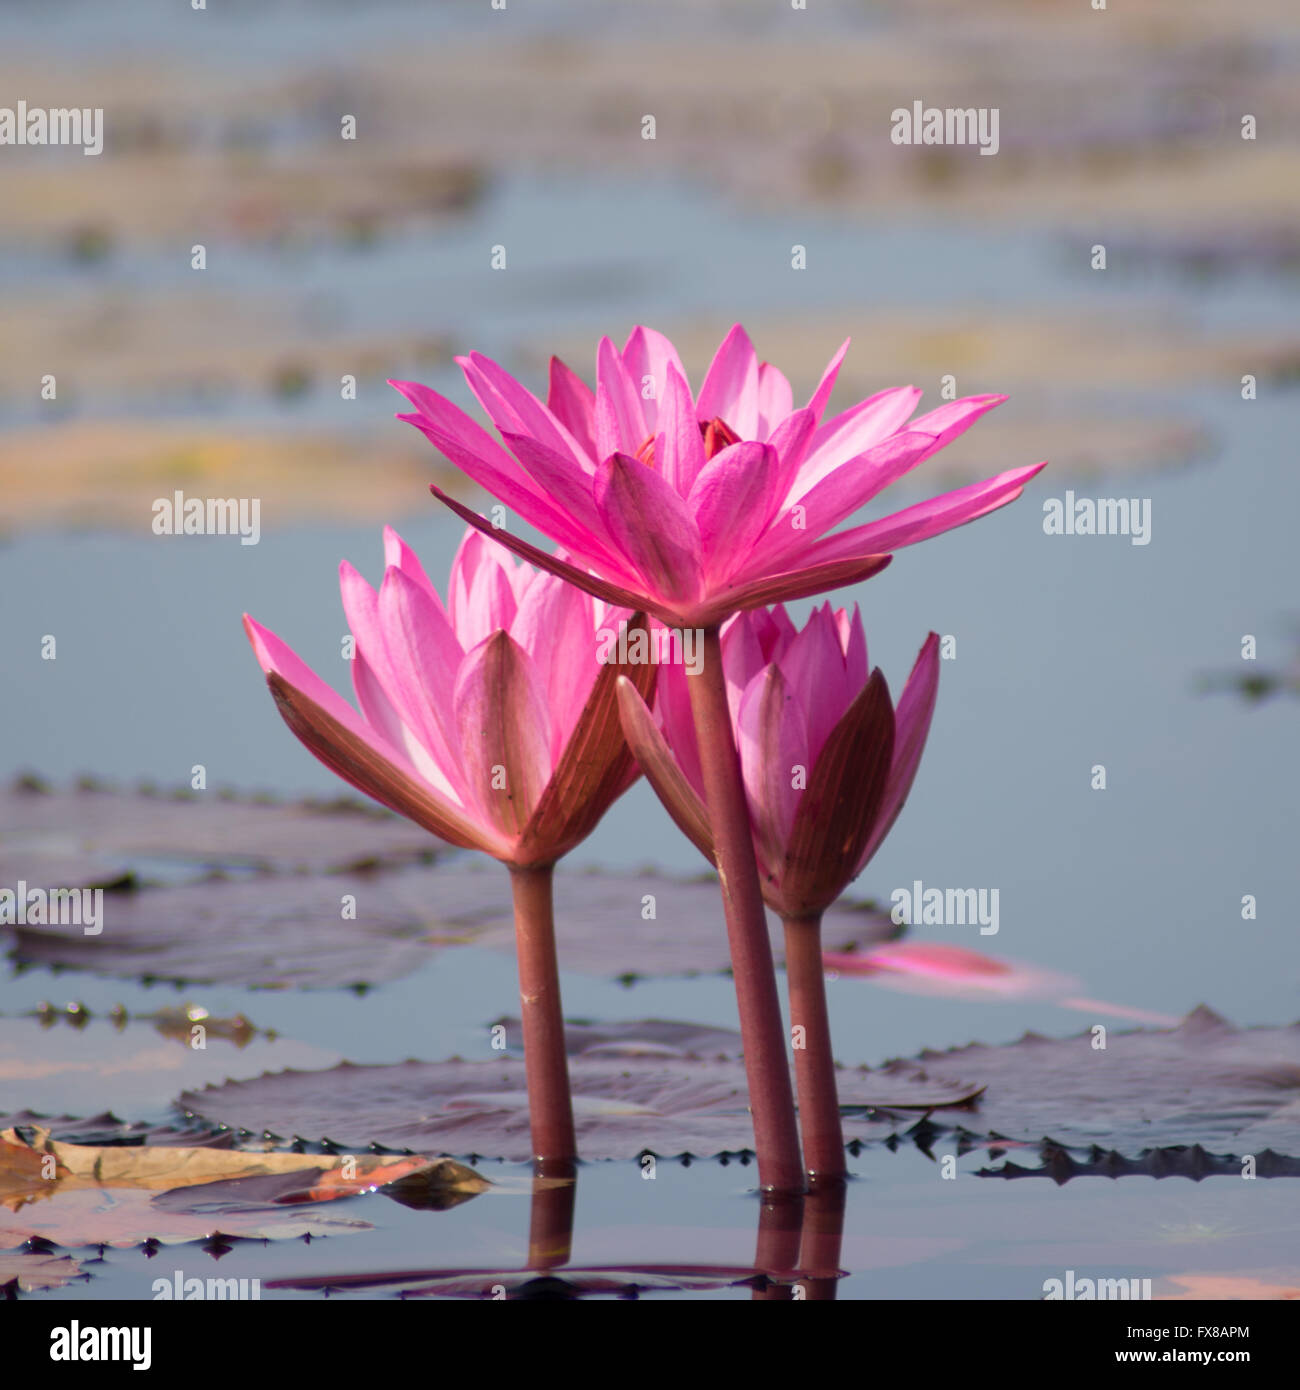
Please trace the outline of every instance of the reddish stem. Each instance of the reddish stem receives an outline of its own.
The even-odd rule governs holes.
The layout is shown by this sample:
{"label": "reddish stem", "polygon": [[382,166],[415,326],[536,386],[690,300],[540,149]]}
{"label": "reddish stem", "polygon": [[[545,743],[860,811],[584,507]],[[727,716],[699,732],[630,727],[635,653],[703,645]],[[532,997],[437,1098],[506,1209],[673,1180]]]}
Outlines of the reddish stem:
{"label": "reddish stem", "polygon": [[818,1181],[843,1179],[847,1170],[828,1015],[821,943],[821,915],[785,919],[786,969],[792,1031],[802,1026],[802,1038],[795,1032],[794,1058],[804,1155],[809,1177]]}
{"label": "reddish stem", "polygon": [[572,1111],[554,933],[552,886],[553,866],[527,868],[511,867],[526,1074],[533,1153],[539,1163],[575,1159],[577,1152]]}
{"label": "reddish stem", "polygon": [[750,819],[727,699],[719,632],[716,626],[703,630],[703,669],[687,678],[708,811],[712,828],[737,999],[761,1187],[770,1191],[801,1192],[804,1187],[792,1090],[769,935],[751,834]]}
{"label": "reddish stem", "polygon": [[848,1185],[842,1180],[832,1180],[824,1183],[814,1182],[805,1200],[802,1240],[799,1257],[805,1301],[833,1301],[837,1295],[838,1281],[843,1272],[840,1268],[843,1231]]}

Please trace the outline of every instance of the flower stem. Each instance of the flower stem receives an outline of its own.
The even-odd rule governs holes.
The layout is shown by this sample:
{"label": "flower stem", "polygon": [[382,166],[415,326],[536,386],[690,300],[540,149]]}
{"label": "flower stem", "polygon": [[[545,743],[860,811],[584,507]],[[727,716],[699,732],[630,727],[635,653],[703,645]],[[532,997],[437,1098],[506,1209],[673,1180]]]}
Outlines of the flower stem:
{"label": "flower stem", "polygon": [[802,1192],[804,1185],[790,1076],[768,929],[751,834],[749,814],[728,704],[718,627],[704,629],[702,670],[687,679],[721,889],[738,1007],[761,1187],[771,1191]]}
{"label": "flower stem", "polygon": [[795,1045],[794,1057],[804,1155],[809,1177],[818,1181],[842,1179],[847,1170],[829,1024],[821,946],[821,914],[785,919],[786,969],[792,1029],[803,1027],[802,1047]]}
{"label": "flower stem", "polygon": [[573,1159],[577,1157],[554,934],[552,885],[553,866],[527,868],[511,867],[526,1074],[533,1153],[538,1163]]}

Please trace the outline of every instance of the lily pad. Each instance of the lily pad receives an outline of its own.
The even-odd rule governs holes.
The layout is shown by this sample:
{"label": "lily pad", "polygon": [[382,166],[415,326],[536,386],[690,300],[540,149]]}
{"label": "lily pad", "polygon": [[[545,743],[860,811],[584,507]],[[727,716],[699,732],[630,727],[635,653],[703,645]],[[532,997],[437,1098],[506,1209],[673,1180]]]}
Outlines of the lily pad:
{"label": "lily pad", "polygon": [[[208,984],[225,983],[264,988],[344,988],[401,978],[428,963],[431,948],[467,944],[514,953],[515,937],[509,875],[499,865],[449,858],[430,866],[392,872],[270,876],[192,883],[105,895],[102,932],[88,937],[77,924],[14,927],[12,957],[20,965],[85,969],[103,975]],[[678,880],[652,876],[560,873],[555,877],[556,929],[562,969],[623,979],[722,973],[729,969],[729,952],[716,879]],[[867,904],[840,903],[826,918],[827,948],[845,952],[886,939],[898,930],[886,914]],[[769,922],[776,960],[783,959],[782,929],[773,917]]]}
{"label": "lily pad", "polygon": [[1300,1026],[1238,1028],[1201,1005],[1174,1028],[1106,1032],[1104,1049],[1095,1046],[1093,1029],[1063,1040],[1028,1034],[1011,1046],[993,1047],[977,1044],[888,1064],[910,1078],[919,1064],[926,1079],[954,1084],[976,1077],[987,1087],[978,1104],[978,1130],[1033,1142],[1048,1138],[1067,1148],[1099,1146],[1132,1156],[1157,1147],[1200,1145],[1211,1152],[1245,1154],[1270,1149],[1276,1154],[1300,1154]]}
{"label": "lily pad", "polygon": [[[531,1154],[524,1062],[503,1057],[496,1061],[407,1062],[388,1066],[343,1065],[321,1072],[286,1071],[184,1094],[179,1100],[188,1116],[249,1131],[312,1138],[328,1135],[331,1141],[363,1149],[371,1144],[524,1162]],[[631,1159],[643,1153],[710,1156],[751,1150],[753,1141],[744,1068],[740,1061],[661,1056],[659,1047],[612,1057],[576,1055],[569,1064],[579,1151],[583,1159]],[[930,1110],[970,1104],[980,1087],[929,1081],[918,1068],[843,1070],[840,1077],[841,1101],[854,1108],[844,1119],[848,1138],[885,1138],[896,1124],[883,1110]]]}
{"label": "lily pad", "polygon": [[647,1264],[630,1266],[564,1266],[554,1269],[431,1269],[318,1276],[266,1281],[264,1287],[327,1292],[381,1289],[398,1293],[402,1297],[440,1297],[502,1301],[568,1301],[593,1296],[633,1298],[645,1293],[677,1291],[712,1291],[752,1284],[765,1276],[758,1268],[744,1266]]}
{"label": "lily pad", "polygon": [[[880,1069],[841,1068],[838,1080],[847,1143],[896,1138],[896,1111],[920,1108],[925,1116],[907,1135],[923,1147],[947,1129],[992,1148],[1044,1144],[1059,1156],[1045,1167],[1058,1180],[1081,1172],[1068,1150],[1090,1150],[1118,1176],[1125,1158],[1201,1146],[1207,1162],[1222,1153],[1255,1154],[1274,1176],[1289,1171],[1283,1156],[1300,1150],[1300,1027],[1237,1029],[1202,1006],[1175,1028],[1111,1032],[1105,1049],[1093,1048],[1094,1031],[1057,1041],[1032,1034],[1005,1048],[977,1045],[890,1062]],[[287,1071],[185,1094],[180,1101],[189,1116],[235,1128],[341,1141],[524,1160],[529,1152],[524,1063],[504,1057],[498,1061],[415,1062],[386,1067],[339,1066],[324,1072]],[[752,1145],[743,1065],[738,1061],[662,1055],[681,1025],[664,1024],[657,1040],[642,1022],[596,1043],[597,1055],[582,1055],[587,1039],[576,1033],[571,1071],[580,1154],[587,1159],[629,1158],[641,1153],[713,1155],[747,1149]],[[1175,1157],[1151,1158],[1142,1171],[1188,1171],[1198,1164]],[[638,1030],[651,1039],[637,1049]]]}
{"label": "lily pad", "polygon": [[427,861],[440,846],[426,832],[391,814],[350,798],[328,803],[279,804],[230,797],[217,792],[150,795],[101,789],[50,791],[29,777],[0,792],[0,884],[71,887],[110,884],[129,874],[141,880],[159,876],[201,875],[212,870],[318,872],[381,864]]}

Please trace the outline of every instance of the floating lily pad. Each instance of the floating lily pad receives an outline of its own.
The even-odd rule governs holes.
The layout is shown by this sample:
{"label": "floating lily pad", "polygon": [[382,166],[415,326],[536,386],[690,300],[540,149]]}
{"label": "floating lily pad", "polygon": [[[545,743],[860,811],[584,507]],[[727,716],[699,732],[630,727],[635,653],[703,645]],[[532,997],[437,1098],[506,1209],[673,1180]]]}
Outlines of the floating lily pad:
{"label": "floating lily pad", "polygon": [[1239,1029],[1201,1005],[1175,1028],[1107,1032],[1104,1049],[1095,1047],[1093,1029],[1064,1040],[1029,1034],[1013,1045],[998,1047],[975,1044],[888,1065],[911,1077],[919,1063],[926,1079],[954,1084],[974,1077],[986,1085],[972,1130],[1035,1142],[1047,1137],[1068,1148],[1099,1146],[1132,1156],[1157,1147],[1200,1145],[1213,1153],[1300,1153],[1300,1025]]}
{"label": "floating lily pad", "polygon": [[[838,1081],[847,1142],[893,1138],[898,1127],[890,1111],[921,1109],[927,1114],[908,1134],[923,1147],[947,1129],[991,1147],[1048,1144],[1062,1153],[1049,1176],[1072,1176],[1069,1149],[1094,1150],[1119,1176],[1125,1157],[1200,1145],[1207,1156],[1254,1153],[1276,1177],[1290,1171],[1282,1156],[1300,1151],[1300,1027],[1236,1029],[1202,1006],[1174,1029],[1111,1032],[1105,1050],[1093,1049],[1093,1031],[1059,1041],[1032,1035],[1004,1048],[978,1045],[888,1063],[878,1070],[841,1068]],[[365,1145],[371,1143],[522,1160],[529,1154],[524,1064],[507,1057],[495,1062],[406,1063],[388,1067],[341,1066],[311,1073],[287,1071],[183,1095],[185,1111],[210,1123]],[[575,1056],[570,1064],[580,1151],[584,1158],[628,1158],[640,1153],[712,1155],[750,1148],[752,1144],[742,1063],[661,1055],[675,1025],[637,1052],[634,1034],[650,1030],[644,1022],[595,1046],[627,1050],[627,1056]],[[1150,1160],[1142,1171],[1176,1172],[1196,1163],[1176,1156]]]}
{"label": "floating lily pad", "polygon": [[[201,882],[104,895],[102,931],[90,937],[76,924],[15,927],[12,957],[19,964],[85,969],[108,976],[272,988],[342,988],[400,978],[424,966],[433,947],[469,944],[514,953],[515,939],[509,874],[498,865],[461,858],[395,872],[274,876]],[[729,953],[718,888],[713,878],[687,881],[650,876],[561,873],[555,885],[557,937],[562,969],[624,979],[717,973],[729,970]],[[827,948],[846,951],[886,939],[897,930],[887,915],[867,905],[839,904],[826,918]],[[783,959],[781,928],[774,918],[770,921],[775,959]]]}
{"label": "floating lily pad", "polygon": [[326,1292],[381,1289],[398,1293],[403,1297],[440,1297],[512,1301],[568,1301],[593,1296],[636,1297],[643,1293],[678,1291],[710,1291],[752,1284],[763,1276],[762,1271],[747,1266],[646,1264],[633,1266],[565,1266],[550,1270],[432,1269],[333,1275],[265,1281],[264,1287]]}
{"label": "floating lily pad", "polygon": [[[346,1063],[326,1071],[287,1071],[184,1094],[179,1102],[188,1113],[210,1123],[285,1136],[321,1137],[362,1149],[371,1144],[524,1162],[531,1154],[524,1062],[504,1057],[497,1061],[406,1062],[393,1066],[356,1066]],[[577,1055],[569,1064],[579,1151],[584,1159],[629,1159],[645,1152],[707,1156],[750,1150],[753,1142],[744,1069],[741,1061],[662,1056],[655,1050],[611,1057]],[[845,1119],[847,1136],[883,1139],[896,1125],[882,1110],[932,1109],[969,1104],[980,1087],[927,1080],[917,1068],[895,1067],[889,1071],[843,1070],[840,1077],[842,1103],[856,1108]]]}
{"label": "floating lily pad", "polygon": [[46,791],[29,778],[0,793],[0,884],[72,887],[111,883],[130,873],[142,880],[157,876],[164,867],[173,878],[188,870],[192,877],[213,870],[319,872],[379,864],[399,864],[428,860],[439,846],[427,833],[396,816],[354,800],[325,803],[271,804],[209,792],[154,796],[107,790]]}

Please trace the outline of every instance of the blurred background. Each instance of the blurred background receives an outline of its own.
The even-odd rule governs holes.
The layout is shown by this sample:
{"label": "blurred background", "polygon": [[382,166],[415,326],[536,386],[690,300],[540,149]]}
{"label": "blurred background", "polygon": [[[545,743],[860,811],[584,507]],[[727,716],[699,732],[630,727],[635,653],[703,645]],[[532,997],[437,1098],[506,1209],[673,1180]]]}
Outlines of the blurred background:
{"label": "blurred background", "polygon": [[[378,581],[382,523],[396,523],[441,583],[461,531],[426,492],[455,476],[396,412],[387,376],[420,379],[476,411],[451,357],[478,348],[542,392],[550,352],[591,378],[597,339],[645,322],[672,336],[698,381],[732,321],[806,393],[844,336],[854,339],[834,405],[913,381],[935,406],[945,376],[960,395],[1006,391],[1012,400],[875,505],[872,515],[1012,466],[1052,460],[1018,504],[898,558],[887,574],[839,600],[862,602],[876,659],[896,692],[929,628],[955,637],[927,757],[906,813],[858,888],[881,898],[911,882],[1000,889],[1001,935],[980,943],[971,928],[935,928],[932,935],[1064,968],[1128,1003],[1178,1016],[1203,998],[1241,1024],[1295,1017],[1295,541],[1295,415],[1300,374],[1300,11],[1284,0],[1126,0],[1101,11],[1077,3],[816,0],[806,9],[715,0],[373,3],[214,0],[206,7],[0,0],[0,105],[103,107],[104,152],[0,146],[0,631],[5,656],[0,775],[182,787],[201,762],[213,787],[332,794],[339,786],[280,725],[239,627],[245,609],[276,630],[339,689],[349,690],[335,570],[345,556]],[[699,868],[645,787],[638,786],[575,857],[576,864]],[[999,152],[891,144],[891,111],[913,104],[999,108]],[[179,489],[189,496],[260,498],[262,539],[154,536],[152,502]],[[1065,494],[1150,500],[1152,540],[1044,535],[1042,504]],[[895,1019],[890,1047],[965,1040],[970,1014],[914,1037]],[[1240,661],[1243,634],[1258,638],[1257,662]],[[1241,895],[1257,895],[1259,918],[1242,921]]]}

